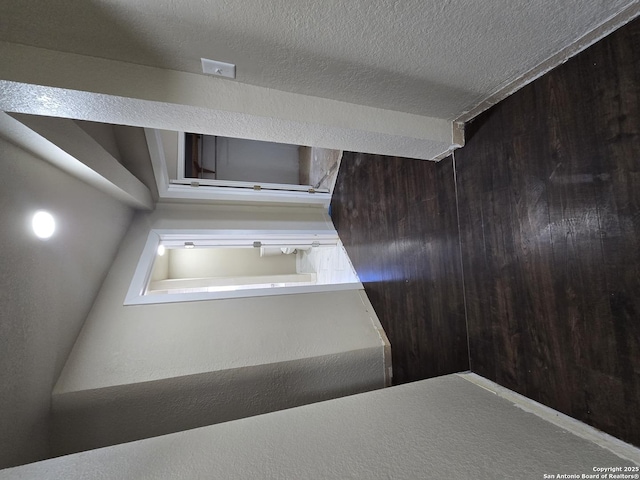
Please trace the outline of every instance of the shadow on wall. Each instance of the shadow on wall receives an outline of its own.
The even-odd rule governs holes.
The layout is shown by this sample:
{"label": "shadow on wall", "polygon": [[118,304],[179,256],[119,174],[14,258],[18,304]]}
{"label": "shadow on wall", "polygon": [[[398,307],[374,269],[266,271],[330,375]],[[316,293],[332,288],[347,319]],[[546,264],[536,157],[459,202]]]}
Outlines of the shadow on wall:
{"label": "shadow on wall", "polygon": [[[91,390],[55,395],[53,403],[54,417],[53,455],[58,456],[229,421],[382,388],[377,365],[380,349],[373,348],[279,363],[246,367]],[[358,379],[352,372],[360,372]]]}
{"label": "shadow on wall", "polygon": [[[0,469],[50,457],[50,414],[51,392],[130,221],[131,211],[118,202],[23,151],[0,141],[3,161],[3,200],[0,213],[3,218],[2,284],[10,287],[3,288],[0,315]],[[0,3],[0,39],[30,45],[46,44],[46,48],[81,54],[90,54],[95,45],[101,45],[105,58],[114,50],[134,51],[156,61],[161,60],[152,45],[146,45],[122,18],[117,18],[104,3],[88,0],[70,0],[63,2],[49,2],[45,0],[5,0]],[[33,241],[23,222],[32,209],[49,208],[58,220],[57,233],[47,242]],[[16,183],[22,185],[17,192],[13,187]]]}
{"label": "shadow on wall", "polygon": [[[51,392],[115,255],[118,246],[131,220],[132,211],[107,195],[57,169],[46,162],[0,139],[0,163],[3,174],[0,183],[2,189],[0,243],[2,250],[0,265],[0,358],[0,469],[49,457],[49,431]],[[30,218],[39,209],[49,210],[56,220],[56,229],[53,236],[46,241],[36,238],[31,229]]]}

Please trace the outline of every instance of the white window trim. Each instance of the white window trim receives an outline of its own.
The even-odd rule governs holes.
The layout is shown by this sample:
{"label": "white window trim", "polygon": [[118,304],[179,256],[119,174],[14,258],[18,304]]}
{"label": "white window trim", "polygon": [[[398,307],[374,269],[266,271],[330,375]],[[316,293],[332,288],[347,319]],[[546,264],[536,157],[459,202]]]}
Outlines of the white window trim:
{"label": "white window trim", "polygon": [[[166,160],[159,130],[152,129],[144,129],[160,199],[182,199],[248,202],[290,203],[310,205],[319,205],[327,207],[331,200],[331,194],[322,192],[311,193],[307,191],[281,190],[273,190],[267,189],[255,190],[246,186],[253,186],[253,184],[245,182],[227,182],[208,180],[177,180],[184,183],[174,183],[169,179]],[[179,155],[182,155],[182,161],[178,161],[179,166],[184,160],[184,133],[179,131]],[[240,187],[241,183],[247,184]],[[182,175],[184,177],[184,165]]]}
{"label": "white window trim", "polygon": [[253,246],[254,241],[259,240],[263,246],[298,246],[315,244],[320,245],[342,245],[336,233],[317,231],[283,231],[277,233],[253,230],[173,230],[153,229],[149,234],[124,301],[124,305],[139,305],[252,297],[364,289],[360,282],[337,284],[292,286],[275,288],[261,288],[230,291],[161,294],[145,295],[146,289],[150,278],[158,247],[161,243],[170,247],[183,246],[185,242],[192,242],[198,247],[225,246]]}
{"label": "white window trim", "polygon": [[185,154],[186,132],[178,132],[177,180],[170,180],[171,184],[187,185],[190,186],[194,181],[201,186],[215,186],[249,188],[253,188],[258,184],[262,189],[275,190],[296,191],[308,194],[310,189],[315,190],[315,193],[324,193],[328,194],[329,190],[325,188],[321,189],[315,189],[310,185],[302,185],[284,184],[264,182],[253,182],[228,180],[196,179],[185,176]]}

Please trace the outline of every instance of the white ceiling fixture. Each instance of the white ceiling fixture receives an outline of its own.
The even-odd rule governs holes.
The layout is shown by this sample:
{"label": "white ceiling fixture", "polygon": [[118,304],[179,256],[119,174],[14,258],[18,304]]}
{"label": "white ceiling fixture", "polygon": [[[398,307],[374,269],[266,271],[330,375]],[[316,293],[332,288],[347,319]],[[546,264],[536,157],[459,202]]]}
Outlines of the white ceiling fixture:
{"label": "white ceiling fixture", "polygon": [[48,212],[43,210],[39,210],[33,215],[32,220],[32,227],[34,232],[37,237],[44,240],[48,239],[52,236],[55,231],[55,220],[53,216]]}
{"label": "white ceiling fixture", "polygon": [[233,64],[212,60],[204,58],[201,58],[201,61],[203,73],[211,75],[220,76],[235,79],[236,73],[235,74],[236,66]]}

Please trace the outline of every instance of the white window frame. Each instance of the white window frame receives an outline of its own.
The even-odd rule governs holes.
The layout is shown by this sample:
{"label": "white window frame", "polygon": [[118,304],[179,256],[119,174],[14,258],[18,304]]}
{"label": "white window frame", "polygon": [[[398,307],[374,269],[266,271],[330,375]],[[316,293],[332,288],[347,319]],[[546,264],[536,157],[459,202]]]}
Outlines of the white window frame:
{"label": "white window frame", "polygon": [[339,246],[341,243],[336,233],[317,231],[284,231],[276,233],[254,230],[175,230],[155,229],[150,231],[124,301],[124,305],[137,305],[225,299],[335,291],[346,290],[363,289],[363,285],[359,282],[337,284],[290,286],[285,287],[244,289],[232,291],[146,294],[159,244],[169,248],[184,247],[185,242],[191,242],[196,247],[254,247],[254,242],[259,241],[262,246],[294,247],[309,246]]}
{"label": "white window frame", "polygon": [[170,180],[171,184],[192,186],[190,185],[195,182],[202,186],[238,187],[238,188],[253,189],[258,185],[260,189],[273,190],[298,191],[308,194],[310,189],[315,190],[315,194],[322,193],[329,193],[329,189],[324,188],[320,189],[315,189],[310,185],[302,185],[286,184],[263,182],[253,182],[229,180],[209,179],[202,179],[187,177],[185,175],[185,152],[186,132],[178,132],[177,180]]}
{"label": "white window frame", "polygon": [[[276,184],[260,184],[261,189],[254,189],[254,183],[200,179],[184,179],[184,132],[178,132],[178,170],[182,166],[182,180],[169,180],[167,165],[161,138],[159,131],[154,129],[144,129],[160,199],[188,199],[206,201],[262,202],[275,203],[289,203],[328,206],[331,200],[331,194],[327,192],[319,192],[309,193],[307,186],[288,186]],[[271,189],[267,185],[279,187]],[[181,174],[177,173],[178,179]]]}

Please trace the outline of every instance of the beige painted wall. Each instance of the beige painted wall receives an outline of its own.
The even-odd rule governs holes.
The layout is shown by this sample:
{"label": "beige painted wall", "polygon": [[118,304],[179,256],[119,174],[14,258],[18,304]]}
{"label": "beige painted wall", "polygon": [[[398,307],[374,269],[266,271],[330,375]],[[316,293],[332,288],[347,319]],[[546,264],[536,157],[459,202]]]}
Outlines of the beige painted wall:
{"label": "beige painted wall", "polygon": [[151,164],[151,160],[145,136],[144,129],[136,127],[132,127],[124,125],[114,125],[114,130],[116,142],[121,156],[121,162],[124,167],[144,184],[150,191],[154,201],[158,200],[157,186]]}
{"label": "beige painted wall", "polygon": [[260,257],[260,248],[204,248],[202,249],[172,249],[167,252],[169,267],[168,278],[176,279],[183,278],[218,277],[252,276],[265,275],[283,275],[296,273],[296,254]]}
{"label": "beige painted wall", "polygon": [[[222,180],[243,181],[261,183],[276,183],[297,185],[299,178],[299,163],[298,146],[287,144],[257,141],[244,139],[220,137],[217,140],[217,178]],[[213,146],[212,137],[205,137],[205,153],[208,146],[212,150],[216,150]]]}
{"label": "beige painted wall", "polygon": [[177,179],[178,151],[178,135],[179,137],[178,131],[160,130],[160,134],[167,167],[168,178],[173,180]]}
{"label": "beige painted wall", "polygon": [[58,454],[204,425],[382,387],[385,383],[384,346],[377,328],[377,319],[364,293],[358,290],[165,304],[123,306],[124,298],[150,229],[217,229],[334,230],[322,208],[209,206],[160,204],[152,214],[138,213],[123,243],[54,390],[53,405],[56,419],[55,440]]}
{"label": "beige painted wall", "polygon": [[597,432],[585,436],[585,426],[557,419],[561,414],[530,401],[524,402],[495,393],[490,388],[467,381],[468,375],[448,375],[440,377],[240,420],[59,458],[0,472],[1,480],[53,478],[79,480],[111,478],[252,480],[275,479],[341,480],[346,478],[372,480],[457,479],[543,479],[545,473],[596,474],[594,468],[633,466],[640,463],[640,451]]}
{"label": "beige painted wall", "polygon": [[[165,229],[214,228],[226,229],[334,230],[324,210],[319,208],[206,206],[170,204],[159,204],[153,213],[138,213],[122,245],[55,388],[55,394],[212,371],[337,352],[351,348],[366,348],[377,334],[368,333],[369,325],[351,325],[319,309],[325,302],[329,313],[333,307],[329,301],[312,300],[322,297],[317,294],[262,297],[154,305],[123,306],[123,301],[149,232],[153,228]],[[332,334],[333,326],[345,336]]]}
{"label": "beige painted wall", "polygon": [[164,280],[169,278],[169,261],[170,251],[166,251],[164,256],[160,256],[158,255],[155,257],[150,279],[150,281],[155,282],[155,281]]}
{"label": "beige painted wall", "polygon": [[76,120],[75,123],[94,139],[98,144],[107,151],[110,155],[118,160],[118,162],[122,163],[121,153],[115,135],[114,125],[80,120]]}
{"label": "beige painted wall", "polygon": [[[41,459],[49,454],[49,428],[51,391],[77,336],[131,219],[132,211],[109,196],[68,175],[47,163],[0,139],[0,241],[0,468]],[[40,207],[49,210],[57,218],[57,232],[48,242],[37,239],[30,230],[30,216]]]}

